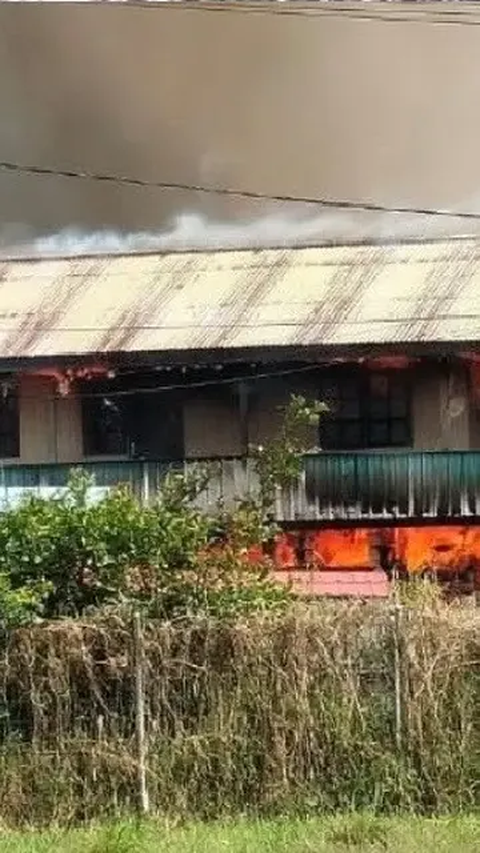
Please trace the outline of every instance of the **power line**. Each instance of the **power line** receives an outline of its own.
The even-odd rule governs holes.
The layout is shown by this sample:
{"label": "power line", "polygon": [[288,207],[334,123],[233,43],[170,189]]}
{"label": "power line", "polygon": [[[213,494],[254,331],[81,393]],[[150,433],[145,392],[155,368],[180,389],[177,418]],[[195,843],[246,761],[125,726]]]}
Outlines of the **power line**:
{"label": "power line", "polygon": [[322,206],[331,209],[365,212],[430,216],[471,220],[480,220],[480,212],[461,211],[424,207],[390,206],[368,201],[358,201],[311,196],[295,196],[287,194],[269,194],[258,191],[237,188],[210,186],[198,184],[168,181],[151,181],[124,175],[90,172],[85,170],[61,169],[36,165],[21,164],[7,161],[0,161],[0,172],[82,180],[145,188],[193,192],[201,194],[240,198],[258,201],[272,201],[284,203],[297,203]]}
{"label": "power line", "polygon": [[[77,394],[79,400],[88,399],[121,398],[142,395],[154,395],[179,390],[187,391],[207,387],[214,387],[226,385],[234,385],[240,383],[251,383],[259,380],[280,378],[319,370],[319,364],[316,363],[279,371],[271,371],[225,378],[219,378],[194,382],[175,383],[175,384],[129,389],[96,391]],[[59,394],[47,395],[22,395],[22,400],[31,400],[54,401],[65,399],[64,395]],[[120,372],[119,376],[124,375]]]}

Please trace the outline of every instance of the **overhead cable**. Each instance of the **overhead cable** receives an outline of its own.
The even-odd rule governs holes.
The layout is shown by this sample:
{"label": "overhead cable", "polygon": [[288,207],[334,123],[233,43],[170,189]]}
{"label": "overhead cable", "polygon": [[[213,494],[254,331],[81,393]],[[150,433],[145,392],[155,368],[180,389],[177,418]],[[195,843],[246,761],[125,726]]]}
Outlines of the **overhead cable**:
{"label": "overhead cable", "polygon": [[131,176],[92,172],[81,169],[67,169],[17,163],[8,161],[0,161],[0,172],[9,173],[83,180],[144,188],[181,191],[208,195],[225,196],[258,201],[267,201],[315,205],[331,209],[378,213],[400,214],[443,217],[470,220],[480,220],[480,212],[439,208],[404,206],[391,206],[367,200],[359,201],[307,195],[271,194],[254,190],[230,187],[213,186],[173,181],[152,181]]}

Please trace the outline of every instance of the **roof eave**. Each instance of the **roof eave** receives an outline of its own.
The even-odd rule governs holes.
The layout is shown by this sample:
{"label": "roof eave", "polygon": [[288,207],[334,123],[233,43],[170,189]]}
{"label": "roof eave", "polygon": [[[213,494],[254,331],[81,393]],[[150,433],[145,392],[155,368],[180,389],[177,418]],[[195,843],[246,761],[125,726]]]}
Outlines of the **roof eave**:
{"label": "roof eave", "polygon": [[187,350],[155,350],[121,351],[53,354],[48,356],[37,355],[7,358],[0,358],[0,370],[19,371],[42,365],[57,365],[66,366],[96,362],[111,365],[148,366],[152,364],[170,366],[201,364],[205,365],[242,363],[250,361],[266,362],[270,363],[287,361],[312,362],[365,358],[387,353],[393,355],[405,355],[421,357],[446,357],[459,355],[466,351],[480,353],[480,340],[466,340],[462,341],[400,342],[390,343],[317,345],[305,346],[259,346],[244,348],[218,348]]}

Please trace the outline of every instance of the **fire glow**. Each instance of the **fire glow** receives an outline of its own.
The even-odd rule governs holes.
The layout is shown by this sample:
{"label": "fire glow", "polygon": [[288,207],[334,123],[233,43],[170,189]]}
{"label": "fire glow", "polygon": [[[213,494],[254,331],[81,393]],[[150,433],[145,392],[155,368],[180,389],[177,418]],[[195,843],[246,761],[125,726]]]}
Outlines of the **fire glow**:
{"label": "fire glow", "polygon": [[447,573],[461,570],[467,566],[480,566],[480,525],[466,526],[423,526],[374,529],[368,528],[333,529],[314,530],[281,534],[277,540],[274,559],[277,569],[295,569],[306,568],[348,570],[374,568],[378,566],[375,555],[379,542],[388,548],[394,559],[402,563],[409,573],[417,573],[427,569]]}
{"label": "fire glow", "polygon": [[42,368],[38,370],[30,372],[30,375],[39,377],[50,380],[56,384],[57,392],[59,396],[64,397],[69,395],[76,380],[90,380],[94,378],[115,378],[115,372],[109,368],[102,365],[92,365],[84,367],[69,368],[64,371],[56,368]]}

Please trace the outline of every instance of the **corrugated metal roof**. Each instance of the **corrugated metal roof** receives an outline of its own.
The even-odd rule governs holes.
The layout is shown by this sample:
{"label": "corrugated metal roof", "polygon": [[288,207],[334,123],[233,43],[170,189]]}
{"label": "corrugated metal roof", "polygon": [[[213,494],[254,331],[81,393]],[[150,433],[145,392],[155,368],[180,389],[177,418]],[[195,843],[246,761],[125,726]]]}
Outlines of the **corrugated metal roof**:
{"label": "corrugated metal roof", "polygon": [[334,247],[179,253],[60,259],[13,260],[0,263],[0,358],[80,355],[95,352],[119,352],[253,348],[279,346],[325,346],[470,341],[480,340],[480,241],[465,239],[445,242],[379,246]]}

